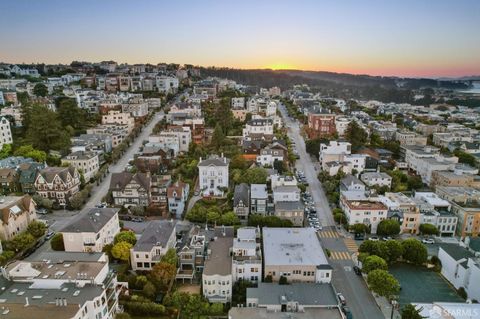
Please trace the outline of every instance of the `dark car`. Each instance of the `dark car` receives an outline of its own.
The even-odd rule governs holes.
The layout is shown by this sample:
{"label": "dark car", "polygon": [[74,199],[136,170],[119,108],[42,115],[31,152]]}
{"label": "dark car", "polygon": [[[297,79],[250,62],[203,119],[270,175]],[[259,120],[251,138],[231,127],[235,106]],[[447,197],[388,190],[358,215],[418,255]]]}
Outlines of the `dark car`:
{"label": "dark car", "polygon": [[342,310],[346,317],[346,319],[353,319],[353,318],[352,314],[350,310],[347,306],[344,306],[343,305]]}
{"label": "dark car", "polygon": [[354,266],[353,269],[356,275],[360,275],[362,274],[361,270],[358,266]]}
{"label": "dark car", "polygon": [[364,240],[365,236],[363,233],[356,233],[354,236],[355,240]]}

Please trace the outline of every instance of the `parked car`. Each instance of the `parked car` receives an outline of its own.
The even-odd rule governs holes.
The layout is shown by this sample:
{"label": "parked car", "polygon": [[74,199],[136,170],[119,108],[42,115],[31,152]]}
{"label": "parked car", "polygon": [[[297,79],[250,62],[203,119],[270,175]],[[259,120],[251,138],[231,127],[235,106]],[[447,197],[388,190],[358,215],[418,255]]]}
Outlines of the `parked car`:
{"label": "parked car", "polygon": [[392,237],[388,236],[384,237],[382,237],[382,241],[385,241],[392,240]]}
{"label": "parked car", "polygon": [[352,314],[350,310],[347,306],[343,306],[342,309],[342,310],[345,315],[346,319],[353,319],[353,318]]}
{"label": "parked car", "polygon": [[144,218],[142,217],[134,217],[130,220],[133,222],[143,222],[144,220]]}
{"label": "parked car", "polygon": [[427,244],[434,244],[435,242],[436,241],[432,238],[424,238],[423,240],[422,238],[422,243]]}
{"label": "parked car", "polygon": [[379,241],[379,238],[375,236],[372,236],[368,238],[368,240],[375,241]]}
{"label": "parked car", "polygon": [[339,301],[342,305],[346,305],[346,300],[344,296],[340,293],[337,293],[337,297]]}
{"label": "parked car", "polygon": [[358,266],[354,266],[353,269],[353,271],[356,273],[354,274],[360,275],[362,274],[361,270]]}
{"label": "parked car", "polygon": [[38,214],[45,215],[49,212],[44,208],[39,208],[41,209],[38,209],[36,213]]}
{"label": "parked car", "polygon": [[365,238],[365,234],[361,233],[355,233],[354,238],[356,240],[364,240]]}
{"label": "parked car", "polygon": [[53,231],[48,231],[48,232],[45,237],[46,240],[48,240],[52,238],[55,234],[55,232]]}

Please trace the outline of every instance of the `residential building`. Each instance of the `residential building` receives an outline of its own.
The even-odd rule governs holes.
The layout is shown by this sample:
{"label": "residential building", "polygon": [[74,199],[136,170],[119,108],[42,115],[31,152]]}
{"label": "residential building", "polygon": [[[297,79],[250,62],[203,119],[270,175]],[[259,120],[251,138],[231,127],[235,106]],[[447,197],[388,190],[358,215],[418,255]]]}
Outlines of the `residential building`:
{"label": "residential building", "polygon": [[417,206],[415,201],[411,198],[402,193],[396,193],[386,192],[384,196],[379,196],[379,200],[391,211],[399,211],[403,217],[403,219],[400,223],[401,234],[402,233],[418,234],[421,221],[421,216],[419,208]]}
{"label": "residential building", "polygon": [[480,287],[477,282],[480,282],[480,265],[479,261],[475,255],[461,246],[450,244],[444,244],[439,247],[438,257],[442,264],[441,275],[445,278],[457,289],[464,288],[467,295],[467,298],[471,300],[476,300],[480,299]]}
{"label": "residential building", "polygon": [[285,157],[284,150],[272,149],[268,147],[266,147],[261,150],[259,155],[256,157],[256,161],[259,165],[273,167],[275,162],[278,161],[284,161]]}
{"label": "residential building", "polygon": [[336,115],[334,114],[323,114],[309,113],[308,116],[307,129],[307,133],[310,139],[334,135],[336,132],[336,125],[335,121]]}
{"label": "residential building", "polygon": [[229,186],[229,171],[228,169],[230,160],[223,156],[223,153],[220,157],[215,155],[210,156],[208,159],[204,159],[200,158],[198,165],[199,173],[199,186],[202,196],[206,197],[209,196],[217,196],[221,197],[225,195],[225,191]]}
{"label": "residential building", "polygon": [[258,119],[253,119],[246,123],[245,127],[242,134],[244,140],[272,140],[273,136],[273,127],[274,127],[272,119],[260,118],[256,118]]}
{"label": "residential building", "polygon": [[352,175],[346,175],[340,182],[340,191],[343,192],[347,191],[352,192],[358,192],[365,193],[366,189],[365,184],[360,180],[356,177]]}
{"label": "residential building", "polygon": [[285,186],[281,185],[283,186],[276,186],[273,190],[273,199],[275,204],[282,201],[295,202],[301,201],[300,200],[300,189],[296,186]]}
{"label": "residential building", "polygon": [[304,204],[300,201],[278,201],[275,203],[274,214],[275,216],[281,219],[290,220],[293,226],[302,227],[304,223]]}
{"label": "residential building", "polygon": [[270,276],[274,282],[278,282],[282,276],[287,278],[288,283],[301,282],[324,283],[330,283],[332,275],[332,268],[329,264],[321,246],[320,242],[313,228],[274,228],[264,227],[262,232],[263,236],[264,266],[264,277]]}
{"label": "residential building", "polygon": [[127,102],[129,103],[126,103],[122,104],[122,112],[125,113],[130,114],[134,119],[137,118],[142,118],[146,117],[149,113],[149,104],[145,101],[142,99],[144,98],[140,99],[136,98],[138,99],[132,99]]}
{"label": "residential building", "polygon": [[233,277],[232,272],[232,251],[234,238],[233,237],[233,228],[221,227],[216,229],[216,235],[208,245],[208,250],[202,275],[202,282],[203,294],[211,303],[215,302],[224,303],[230,302],[232,298]]}
{"label": "residential building", "polygon": [[250,210],[250,189],[247,183],[242,183],[235,186],[234,192],[233,203],[233,211],[238,217],[242,223],[247,223],[248,217]]}
{"label": "residential building", "polygon": [[416,145],[425,146],[427,143],[427,138],[426,136],[422,136],[414,132],[408,131],[397,131],[395,137],[396,140],[399,141],[402,146],[405,145]]}
{"label": "residential building", "polygon": [[109,190],[112,192],[113,201],[115,205],[121,205],[125,207],[132,206],[142,206],[147,207],[150,203],[151,179],[149,173],[138,173],[122,172],[120,173],[112,173]]}
{"label": "residential building", "polygon": [[103,115],[102,118],[102,124],[115,124],[126,125],[127,127],[128,133],[132,131],[135,125],[135,121],[134,117],[131,116],[130,113],[117,111],[115,110],[111,110],[107,112],[109,113]]}
{"label": "residential building", "polygon": [[115,272],[109,269],[108,257],[103,253],[84,253],[52,252],[41,254],[37,257],[30,257],[28,261],[24,260],[16,261],[7,265],[3,272],[5,277],[0,284],[0,299],[2,300],[3,314],[4,318],[21,318],[42,319],[46,318],[91,319],[114,319],[117,313],[122,311],[118,301],[119,295],[128,289],[128,283],[118,282]]}
{"label": "residential building", "polygon": [[335,129],[339,137],[341,137],[345,136],[346,131],[351,121],[351,119],[346,117],[338,117],[338,115],[335,119]]}
{"label": "residential building", "polygon": [[279,285],[275,283],[269,283],[261,282],[254,288],[247,288],[246,297],[246,307],[234,307],[229,310],[229,318],[234,319],[241,319],[245,318],[254,319],[279,319],[284,318],[313,319],[343,319],[344,315],[340,309],[336,293],[331,284],[324,284],[297,282],[286,285]]}
{"label": "residential building", "polygon": [[99,165],[100,167],[99,161],[98,154],[94,152],[84,151],[79,151],[71,153],[62,159],[62,164],[66,164],[70,165],[78,170],[80,174],[83,174],[85,181],[88,182],[92,180],[95,176],[99,170]]}
{"label": "residential building", "polygon": [[262,256],[260,244],[260,229],[253,227],[242,227],[237,230],[237,235],[233,242],[232,254],[233,258],[232,265],[232,274],[234,283],[240,280],[244,280],[256,283],[262,280]]}
{"label": "residential building", "polygon": [[176,216],[176,218],[181,219],[183,213],[185,209],[185,205],[188,199],[189,191],[189,184],[179,181],[178,181],[173,184],[167,188],[168,209],[170,214]]}
{"label": "residential building", "polygon": [[361,180],[367,185],[371,187],[377,186],[378,187],[386,187],[391,188],[392,178],[390,175],[382,172],[364,172],[360,177]]}
{"label": "residential building", "polygon": [[18,172],[19,170],[19,178],[18,182],[21,190],[24,194],[28,194],[32,195],[36,193],[35,183],[37,174],[39,170],[45,167],[45,164],[38,163],[31,161],[33,162],[25,162],[19,165]]}
{"label": "residential building", "polygon": [[456,156],[452,159],[447,159],[440,156],[435,158],[423,158],[419,159],[415,164],[415,172],[421,176],[422,180],[425,184],[430,185],[432,181],[432,175],[434,171],[442,171],[453,170],[458,159]]}
{"label": "residential building", "polygon": [[164,256],[169,249],[175,248],[176,242],[176,225],[174,221],[164,220],[154,220],[149,222],[149,223],[135,244],[133,248],[130,249],[130,260],[133,271],[148,271],[152,269],[156,263],[160,262],[162,256]]}
{"label": "residential building", "polygon": [[294,177],[296,176],[285,175],[273,174],[275,175],[270,175],[271,186],[272,190],[278,186],[297,186],[298,183],[296,178]]}
{"label": "residential building", "polygon": [[439,186],[452,186],[450,187],[459,186],[470,186],[474,183],[475,179],[475,175],[469,174],[463,174],[459,172],[445,171],[433,171],[431,175],[431,181],[430,185],[433,189]]}
{"label": "residential building", "polygon": [[351,144],[347,142],[330,141],[329,144],[320,143],[319,160],[322,166],[322,169],[326,170],[327,168],[326,166],[328,162],[337,161],[343,161],[344,155],[348,155],[351,154]]}
{"label": "residential building", "polygon": [[13,142],[11,130],[10,125],[10,123],[8,119],[2,116],[1,118],[0,116],[0,149],[3,148],[3,145],[8,144],[12,144]]}
{"label": "residential building", "polygon": [[5,196],[0,199],[0,210],[1,214],[0,227],[0,238],[4,241],[10,240],[15,236],[26,230],[29,224],[37,219],[35,203],[29,195],[24,195],[22,196]]}
{"label": "residential building", "polygon": [[113,243],[115,235],[120,232],[120,225],[118,215],[118,209],[110,208],[90,208],[87,213],[78,213],[61,231],[66,252],[102,252],[105,246]]}
{"label": "residential building", "polygon": [[253,214],[260,214],[264,215],[267,213],[268,193],[266,184],[251,184],[250,189],[250,212]]}
{"label": "residential building", "polygon": [[34,184],[36,191],[40,196],[52,200],[56,205],[64,207],[69,203],[71,197],[79,191],[80,183],[80,175],[77,169],[73,167],[46,167],[37,172]]}
{"label": "residential building", "polygon": [[347,219],[349,225],[353,225],[358,223],[367,225],[371,229],[371,233],[374,234],[376,233],[378,225],[381,221],[387,218],[388,208],[382,203],[378,201],[368,200],[348,200],[341,196],[340,206],[343,210]]}
{"label": "residential building", "polygon": [[417,171],[417,164],[420,159],[425,158],[434,158],[440,155],[440,149],[435,147],[429,146],[406,145],[401,147],[401,152],[402,156],[407,164],[408,168],[414,170],[412,171]]}
{"label": "residential building", "polygon": [[105,141],[104,144],[107,145],[111,145],[112,148],[114,148],[121,144],[123,141],[130,133],[128,125],[116,124],[103,124],[95,127],[87,129],[87,135],[95,135],[102,136]]}
{"label": "residential building", "polygon": [[18,178],[19,178],[17,170],[13,168],[1,168],[0,171],[0,192],[3,194],[7,194],[14,193],[19,191]]}

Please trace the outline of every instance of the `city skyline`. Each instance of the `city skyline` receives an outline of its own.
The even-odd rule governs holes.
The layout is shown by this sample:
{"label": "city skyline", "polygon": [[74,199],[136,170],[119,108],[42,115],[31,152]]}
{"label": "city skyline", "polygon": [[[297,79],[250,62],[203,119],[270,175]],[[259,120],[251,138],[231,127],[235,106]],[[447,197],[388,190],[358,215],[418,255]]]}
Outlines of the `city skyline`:
{"label": "city skyline", "polygon": [[1,1],[0,8],[1,12],[10,12],[0,22],[2,49],[0,53],[0,61],[12,63],[69,63],[74,60],[99,61],[112,59],[120,63],[157,63],[162,62],[248,69],[293,69],[376,75],[414,77],[460,77],[480,74],[480,43],[474,40],[480,27],[480,3],[472,0],[456,1],[436,1],[434,6],[431,1],[404,1],[394,4],[371,0],[360,3],[349,1],[339,4],[327,1],[273,1],[230,3],[216,1],[168,3],[149,1],[128,2],[124,1],[85,1],[80,4],[50,0],[32,3],[25,1]]}

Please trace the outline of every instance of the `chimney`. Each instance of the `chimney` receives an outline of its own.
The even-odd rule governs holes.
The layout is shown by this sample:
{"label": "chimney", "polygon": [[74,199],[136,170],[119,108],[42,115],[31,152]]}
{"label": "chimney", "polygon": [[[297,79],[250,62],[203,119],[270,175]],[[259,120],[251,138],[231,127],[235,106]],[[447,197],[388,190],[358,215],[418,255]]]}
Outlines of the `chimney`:
{"label": "chimney", "polygon": [[200,157],[199,162],[200,164],[202,161],[202,157]]}
{"label": "chimney", "polygon": [[29,301],[28,297],[25,297],[25,307],[28,307],[29,305]]}

